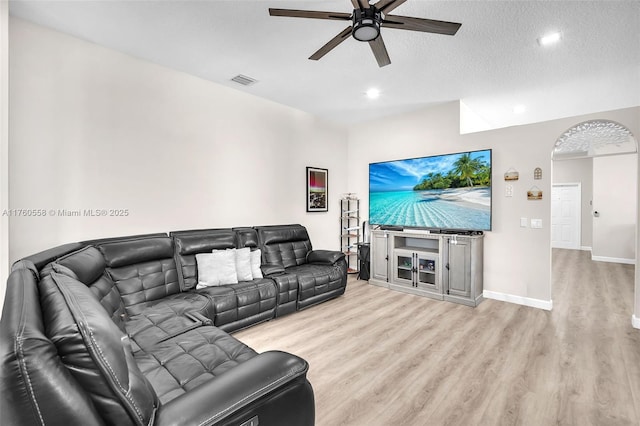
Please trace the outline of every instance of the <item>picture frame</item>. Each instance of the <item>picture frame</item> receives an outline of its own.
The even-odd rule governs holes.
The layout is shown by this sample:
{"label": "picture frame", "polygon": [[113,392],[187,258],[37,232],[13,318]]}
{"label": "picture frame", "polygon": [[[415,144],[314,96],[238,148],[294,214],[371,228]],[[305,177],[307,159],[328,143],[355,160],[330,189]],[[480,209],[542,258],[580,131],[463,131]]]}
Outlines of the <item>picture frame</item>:
{"label": "picture frame", "polygon": [[328,169],[313,167],[306,167],[306,212],[328,212]]}
{"label": "picture frame", "polygon": [[543,196],[543,192],[537,187],[535,186],[533,187],[527,191],[527,199],[530,200],[542,200]]}
{"label": "picture frame", "polygon": [[515,168],[510,168],[504,175],[504,180],[507,181],[515,181],[519,180],[519,172],[514,169]]}

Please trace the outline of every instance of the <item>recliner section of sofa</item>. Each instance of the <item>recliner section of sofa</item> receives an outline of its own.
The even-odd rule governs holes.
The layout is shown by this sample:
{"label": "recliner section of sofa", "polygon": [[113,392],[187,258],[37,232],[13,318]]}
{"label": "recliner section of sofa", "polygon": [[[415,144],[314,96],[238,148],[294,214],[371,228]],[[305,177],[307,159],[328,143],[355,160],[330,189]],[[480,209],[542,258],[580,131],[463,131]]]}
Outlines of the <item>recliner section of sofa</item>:
{"label": "recliner section of sofa", "polygon": [[263,263],[266,269],[276,271],[276,275],[281,272],[297,277],[298,284],[298,309],[305,308],[344,294],[346,288],[347,266],[344,254],[340,252],[321,250],[313,250],[306,228],[300,225],[277,225],[256,227],[260,246],[263,250]]}
{"label": "recliner section of sofa", "polygon": [[[342,294],[346,285],[346,265],[342,252],[313,251],[305,228],[298,224],[257,228],[249,227],[187,231],[100,239],[57,247],[16,262],[10,274],[0,330],[0,353],[3,420],[13,424],[236,425],[244,424],[279,425],[283,424],[314,425],[313,390],[306,378],[307,362],[293,355],[277,351],[260,354],[226,333],[290,313]],[[215,250],[245,247],[261,250],[264,278],[228,285],[198,289],[196,254]]]}
{"label": "recliner section of sofa", "polygon": [[278,302],[276,285],[274,280],[261,278],[220,286],[215,286],[196,289],[198,281],[197,271],[196,254],[210,252],[214,250],[221,250],[246,247],[257,248],[252,242],[258,239],[240,238],[237,232],[232,229],[201,230],[175,231],[170,233],[175,243],[175,260],[185,288],[208,297],[213,303],[215,310],[214,324],[226,331],[235,331],[274,318]]}

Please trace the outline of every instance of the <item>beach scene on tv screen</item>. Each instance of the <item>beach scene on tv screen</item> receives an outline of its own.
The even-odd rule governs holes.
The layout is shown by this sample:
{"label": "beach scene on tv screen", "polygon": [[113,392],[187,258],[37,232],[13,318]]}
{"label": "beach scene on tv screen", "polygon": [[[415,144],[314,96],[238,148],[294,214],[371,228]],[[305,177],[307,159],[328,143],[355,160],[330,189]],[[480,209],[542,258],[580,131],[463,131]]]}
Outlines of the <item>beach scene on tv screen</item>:
{"label": "beach scene on tv screen", "polygon": [[370,180],[369,219],[371,224],[444,229],[479,230],[491,230],[491,150],[472,152],[394,161],[370,164]]}

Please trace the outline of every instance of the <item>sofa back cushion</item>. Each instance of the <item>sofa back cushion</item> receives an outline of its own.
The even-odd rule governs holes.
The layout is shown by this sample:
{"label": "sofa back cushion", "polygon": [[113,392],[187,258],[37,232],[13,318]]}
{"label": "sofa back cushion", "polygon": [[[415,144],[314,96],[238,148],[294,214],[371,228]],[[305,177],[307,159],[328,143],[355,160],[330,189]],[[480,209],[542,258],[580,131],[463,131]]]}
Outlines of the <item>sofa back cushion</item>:
{"label": "sofa back cushion", "polygon": [[85,391],[107,424],[130,425],[147,425],[155,414],[158,404],[155,392],[136,364],[126,336],[114,324],[86,285],[71,277],[54,272],[39,282],[40,298],[42,309],[43,321],[46,326],[46,334],[55,345],[60,358],[75,379]]}
{"label": "sofa back cushion", "polygon": [[[88,246],[60,258],[56,261],[49,265],[47,269],[73,278],[83,283],[90,288],[92,292],[108,314],[121,330],[124,330],[124,320],[125,308],[119,292],[114,282],[106,271],[106,264],[104,258],[99,250],[94,247]],[[43,277],[50,274],[46,273]]]}
{"label": "sofa back cushion", "polygon": [[195,288],[198,283],[198,279],[196,254],[203,253],[210,253],[214,250],[223,250],[235,248],[237,244],[237,234],[231,229],[210,229],[206,230],[176,231],[170,234],[174,240],[175,246],[175,259],[178,266],[178,271],[185,289],[189,290]]}
{"label": "sofa back cushion", "polygon": [[107,272],[117,287],[128,315],[136,315],[158,300],[181,291],[175,262],[173,255],[173,241],[168,237],[138,237],[109,242],[97,246],[104,258]]}
{"label": "sofa back cushion", "polygon": [[41,307],[36,274],[37,268],[32,262],[20,261],[15,264],[7,282],[7,287],[0,325],[0,402],[1,423],[8,425],[47,425],[51,424],[72,425],[100,425],[104,423],[89,396],[63,363],[56,347],[46,334]]}
{"label": "sofa back cushion", "polygon": [[274,266],[280,266],[286,268],[305,264],[308,252],[312,250],[312,246],[306,228],[301,225],[281,225],[277,226],[270,226],[256,227],[262,252],[263,265]]}

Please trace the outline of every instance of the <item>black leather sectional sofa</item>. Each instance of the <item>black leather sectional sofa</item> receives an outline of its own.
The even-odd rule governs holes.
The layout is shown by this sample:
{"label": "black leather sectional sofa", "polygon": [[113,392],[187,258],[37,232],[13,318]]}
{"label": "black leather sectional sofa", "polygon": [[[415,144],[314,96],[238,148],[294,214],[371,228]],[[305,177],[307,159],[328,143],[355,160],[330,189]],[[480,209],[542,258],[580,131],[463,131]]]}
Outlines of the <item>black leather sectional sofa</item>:
{"label": "black leather sectional sofa", "polygon": [[[196,230],[86,241],[57,247],[15,262],[9,277],[0,327],[1,399],[0,423],[4,425],[246,425],[314,425],[314,401],[312,388],[306,377],[308,366],[303,359],[284,352],[272,351],[259,354],[227,333],[288,314],[343,294],[346,286],[346,264],[342,252],[313,250],[306,230],[301,224],[247,228]],[[263,278],[226,285],[198,288],[197,253],[244,247],[261,250]]]}

